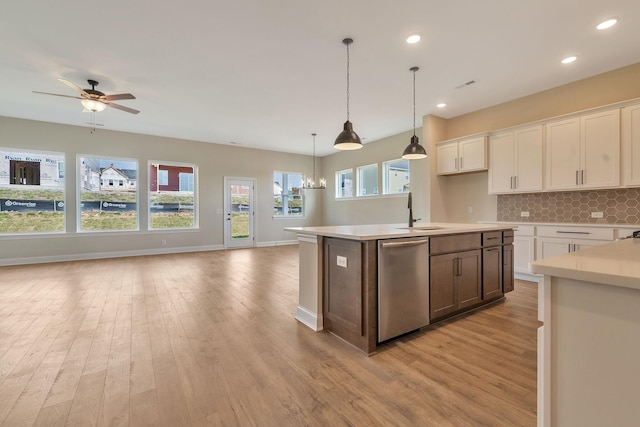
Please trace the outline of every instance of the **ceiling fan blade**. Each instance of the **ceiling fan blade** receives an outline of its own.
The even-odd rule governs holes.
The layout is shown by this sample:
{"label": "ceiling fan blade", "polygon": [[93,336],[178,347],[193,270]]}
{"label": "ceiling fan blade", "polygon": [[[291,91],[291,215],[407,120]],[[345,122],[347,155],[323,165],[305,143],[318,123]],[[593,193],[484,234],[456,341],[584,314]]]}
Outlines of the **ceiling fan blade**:
{"label": "ceiling fan blade", "polygon": [[77,99],[79,99],[81,100],[85,98],[74,96],[72,96],[59,94],[44,92],[36,91],[32,91],[33,93],[40,94],[50,95],[62,97]]}
{"label": "ceiling fan blade", "polygon": [[117,104],[109,102],[103,102],[107,105],[114,108],[130,113],[135,114],[137,114],[141,111],[127,107]]}
{"label": "ceiling fan blade", "polygon": [[58,80],[83,95],[88,97],[89,95],[86,91],[81,88],[74,83],[70,81],[65,79],[59,78]]}
{"label": "ceiling fan blade", "polygon": [[106,95],[105,98],[107,101],[122,100],[135,99],[137,98],[133,95],[129,93],[125,93],[121,94]]}

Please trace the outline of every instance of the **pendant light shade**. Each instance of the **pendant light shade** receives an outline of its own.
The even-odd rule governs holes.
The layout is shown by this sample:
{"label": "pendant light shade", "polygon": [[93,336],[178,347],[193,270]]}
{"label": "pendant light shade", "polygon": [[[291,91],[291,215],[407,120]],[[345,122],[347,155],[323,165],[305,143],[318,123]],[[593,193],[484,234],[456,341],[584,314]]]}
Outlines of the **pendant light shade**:
{"label": "pendant light shade", "polygon": [[359,136],[353,131],[353,126],[349,119],[349,101],[350,93],[349,89],[350,79],[350,68],[349,45],[353,43],[353,39],[349,38],[345,38],[342,42],[346,45],[347,49],[347,120],[344,124],[343,131],[339,134],[334,143],[334,148],[342,150],[354,150],[362,148],[363,146]]}
{"label": "pendant light shade", "polygon": [[320,178],[318,185],[316,185],[316,170],[315,141],[316,133],[312,133],[313,141],[313,177],[303,177],[303,189],[326,189],[326,182],[325,178]]}
{"label": "pendant light shade", "polygon": [[416,135],[415,129],[416,129],[415,123],[416,119],[415,106],[416,105],[415,98],[415,73],[420,69],[414,66],[409,70],[413,72],[413,135],[411,138],[410,144],[405,148],[402,154],[402,158],[410,160],[427,158],[427,154],[425,148],[419,144],[419,139]]}

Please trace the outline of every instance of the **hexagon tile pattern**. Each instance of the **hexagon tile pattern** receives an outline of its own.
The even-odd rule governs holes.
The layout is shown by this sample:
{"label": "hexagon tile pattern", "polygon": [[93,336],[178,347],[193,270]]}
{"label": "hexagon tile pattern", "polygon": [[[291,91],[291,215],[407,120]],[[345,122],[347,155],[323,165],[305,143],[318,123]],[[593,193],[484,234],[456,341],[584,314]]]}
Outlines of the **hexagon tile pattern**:
{"label": "hexagon tile pattern", "polygon": [[[588,191],[554,192],[505,195],[497,195],[497,218],[500,221],[561,223],[640,224],[640,188]],[[591,218],[591,212],[603,212],[603,218]],[[522,211],[529,211],[529,218],[521,218]]]}

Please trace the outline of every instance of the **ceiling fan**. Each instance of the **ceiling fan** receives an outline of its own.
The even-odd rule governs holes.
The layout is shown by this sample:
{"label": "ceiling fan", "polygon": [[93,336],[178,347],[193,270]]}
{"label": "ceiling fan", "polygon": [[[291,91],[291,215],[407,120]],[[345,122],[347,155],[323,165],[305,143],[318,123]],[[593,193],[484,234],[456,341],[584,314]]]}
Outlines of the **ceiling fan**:
{"label": "ceiling fan", "polygon": [[33,93],[80,99],[83,106],[87,111],[95,112],[102,111],[108,106],[133,114],[137,114],[141,111],[113,103],[114,100],[118,100],[137,99],[132,94],[128,93],[110,95],[106,95],[94,88],[98,85],[97,81],[90,79],[88,81],[89,85],[91,85],[91,89],[83,89],[74,83],[68,80],[59,78],[58,80],[78,92],[81,96],[74,96],[59,94],[45,92],[33,91]]}

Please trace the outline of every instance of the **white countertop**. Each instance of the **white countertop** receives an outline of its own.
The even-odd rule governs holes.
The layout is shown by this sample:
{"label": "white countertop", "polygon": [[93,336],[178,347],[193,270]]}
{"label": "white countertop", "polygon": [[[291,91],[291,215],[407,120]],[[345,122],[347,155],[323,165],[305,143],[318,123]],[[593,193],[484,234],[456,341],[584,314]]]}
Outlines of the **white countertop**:
{"label": "white countertop", "polygon": [[640,239],[631,238],[598,246],[559,256],[536,261],[531,265],[534,273],[623,287],[640,289]]}
{"label": "white countertop", "polygon": [[485,224],[510,225],[516,226],[520,225],[541,226],[555,226],[578,227],[602,227],[611,228],[634,229],[640,229],[640,224],[622,224],[600,223],[554,223],[532,222],[523,221],[519,222],[509,221],[480,221],[480,223]]}
{"label": "white countertop", "polygon": [[[515,227],[509,225],[487,224],[447,223],[416,223],[413,228],[409,229],[407,224],[382,224],[306,227],[287,227],[284,231],[294,232],[300,234],[317,235],[331,237],[343,238],[353,240],[372,240],[392,238],[426,236],[489,231],[511,229]],[[426,230],[421,230],[420,227],[437,227],[436,229]]]}

